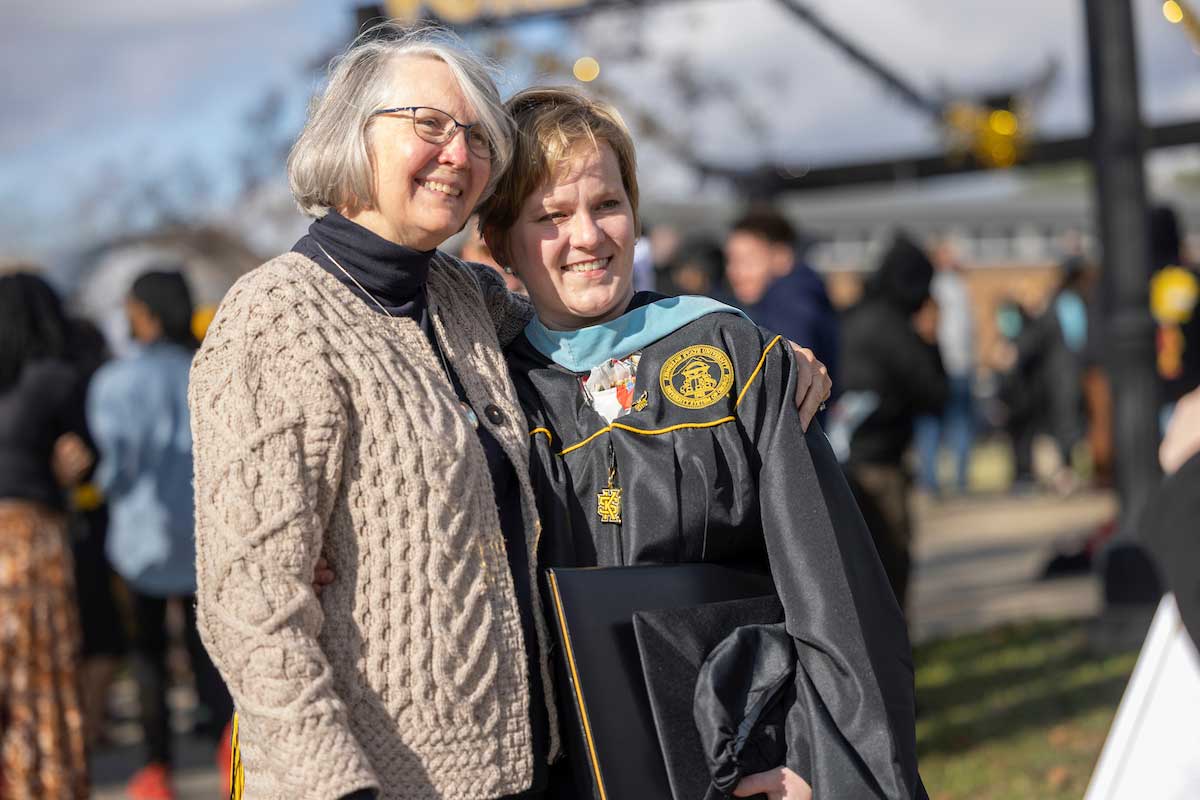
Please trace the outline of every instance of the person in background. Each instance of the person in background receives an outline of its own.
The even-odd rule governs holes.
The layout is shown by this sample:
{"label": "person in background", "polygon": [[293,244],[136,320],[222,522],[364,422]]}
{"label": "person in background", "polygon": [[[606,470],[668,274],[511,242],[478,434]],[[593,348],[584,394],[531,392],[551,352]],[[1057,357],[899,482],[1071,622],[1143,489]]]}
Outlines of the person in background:
{"label": "person in background", "polygon": [[1040,366],[1041,352],[1018,346],[1031,323],[1031,316],[1017,299],[1009,297],[999,302],[995,314],[995,322],[999,337],[990,355],[990,363],[997,376],[997,398],[1002,408],[1003,426],[1009,437],[1013,456],[1014,468],[1011,490],[1015,492],[1027,492],[1037,488],[1033,462],[1033,442],[1039,422],[1039,411],[1043,406],[1045,393]]}
{"label": "person in background", "polygon": [[974,436],[973,376],[975,368],[975,343],[972,301],[967,287],[963,268],[951,243],[943,242],[934,251],[932,260],[935,268],[931,292],[938,309],[937,343],[947,376],[949,393],[943,416],[925,415],[917,419],[916,439],[920,458],[919,484],[934,497],[939,496],[938,460],[942,442],[948,443],[954,458],[956,490],[962,494],[968,491],[970,457]]}
{"label": "person in background", "polygon": [[[68,528],[75,564],[75,581],[82,635],[80,675],[85,736],[90,751],[103,740],[103,731],[110,686],[128,647],[126,628],[114,591],[114,574],[106,554],[106,544],[109,514],[106,500],[90,476],[70,493]],[[78,371],[82,386],[86,387],[100,366],[111,357],[102,332],[88,320],[73,318],[69,320],[70,327],[68,357]]]}
{"label": "person in background", "polygon": [[1019,351],[1040,352],[1043,374],[1041,384],[1046,391],[1046,425],[1058,448],[1059,466],[1051,479],[1052,487],[1060,494],[1067,495],[1079,488],[1073,467],[1073,454],[1075,446],[1083,437],[1085,429],[1083,382],[1089,336],[1087,296],[1090,277],[1084,259],[1072,256],[1060,265],[1060,281],[1045,310],[1029,329],[1027,336],[1018,346]]}
{"label": "person in background", "polygon": [[668,268],[672,290],[669,294],[709,296],[723,301],[728,299],[725,287],[725,263],[723,251],[719,244],[706,235],[687,238],[676,252]]}
{"label": "person in background", "polygon": [[35,274],[18,272],[0,276],[0,665],[0,797],[27,800],[85,800],[88,795],[88,778],[78,681],[79,631],[71,554],[67,543],[64,489],[77,483],[91,466],[81,385],[76,369],[65,360],[69,326],[54,290]]}
{"label": "person in background", "polygon": [[1168,206],[1158,206],[1151,212],[1150,229],[1153,273],[1150,283],[1151,310],[1157,326],[1156,336],[1157,352],[1156,365],[1162,388],[1163,407],[1161,415],[1164,423],[1180,398],[1200,384],[1200,272],[1184,258],[1181,230],[1176,213]]}
{"label": "person in background", "polygon": [[[196,588],[191,436],[187,400],[188,374],[197,344],[191,330],[192,301],[184,276],[173,268],[146,272],[134,281],[124,305],[136,348],[131,356],[104,364],[96,373],[88,394],[87,417],[100,454],[95,480],[109,500],[111,518],[106,547],[112,565],[129,586],[135,626],[134,665],[140,692],[141,720],[148,763],[134,775],[127,788],[131,800],[168,800],[174,796],[171,778],[173,758],[168,705],[167,605],[176,601],[182,608],[185,640],[199,699],[208,716],[197,725],[197,732],[219,744],[232,715],[231,699],[197,634],[194,595]],[[225,745],[218,744],[218,768],[227,775]]]}
{"label": "person in background", "polygon": [[800,258],[796,232],[790,222],[777,211],[770,207],[752,210],[734,223],[725,241],[726,275],[735,301],[758,325],[778,332],[793,341],[803,343],[824,363],[834,384],[835,397],[839,388],[838,367],[838,317],[828,297],[824,283],[814,269]]}
{"label": "person in background", "polygon": [[897,235],[865,286],[862,299],[848,311],[842,323],[841,394],[831,416],[831,441],[844,442],[847,474],[901,608],[905,608],[911,563],[912,528],[908,505],[910,480],[904,466],[904,455],[912,441],[915,419],[922,414],[941,415],[948,396],[948,383],[937,346],[937,307],[929,292],[934,270],[926,253],[907,236]]}

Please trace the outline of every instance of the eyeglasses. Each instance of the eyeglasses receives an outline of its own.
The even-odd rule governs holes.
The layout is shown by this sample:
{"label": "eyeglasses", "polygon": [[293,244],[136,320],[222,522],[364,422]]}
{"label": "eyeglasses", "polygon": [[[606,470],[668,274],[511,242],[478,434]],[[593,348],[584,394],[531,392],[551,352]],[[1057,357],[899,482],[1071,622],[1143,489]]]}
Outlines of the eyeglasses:
{"label": "eyeglasses", "polygon": [[411,106],[381,109],[373,112],[372,116],[410,112],[414,131],[419,138],[431,144],[442,145],[451,141],[459,128],[463,129],[468,148],[476,157],[492,159],[493,151],[491,139],[480,123],[462,124],[445,112],[431,107]]}

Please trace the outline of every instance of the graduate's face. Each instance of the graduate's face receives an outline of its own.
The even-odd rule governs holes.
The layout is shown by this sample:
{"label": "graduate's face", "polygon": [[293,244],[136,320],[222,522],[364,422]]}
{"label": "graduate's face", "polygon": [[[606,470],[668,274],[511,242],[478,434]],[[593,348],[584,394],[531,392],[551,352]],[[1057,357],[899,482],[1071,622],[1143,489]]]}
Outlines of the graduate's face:
{"label": "graduate's face", "polygon": [[632,208],[622,180],[617,159],[609,144],[601,142],[597,147],[583,143],[549,180],[526,200],[510,235],[512,265],[524,282],[541,322],[552,329],[572,330],[608,321],[622,315],[633,294],[632,273],[636,228]]}

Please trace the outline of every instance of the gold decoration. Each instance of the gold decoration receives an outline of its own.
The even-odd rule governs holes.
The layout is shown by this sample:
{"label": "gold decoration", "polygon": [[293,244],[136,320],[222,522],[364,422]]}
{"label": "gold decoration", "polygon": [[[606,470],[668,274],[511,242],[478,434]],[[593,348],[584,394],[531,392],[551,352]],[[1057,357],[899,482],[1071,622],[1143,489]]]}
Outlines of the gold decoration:
{"label": "gold decoration", "polygon": [[660,371],[660,387],[667,399],[677,406],[692,409],[701,409],[712,405],[727,396],[733,383],[733,367],[726,353],[718,348],[706,345],[695,345],[678,352],[665,361]]}
{"label": "gold decoration", "polygon": [[602,490],[597,494],[597,511],[602,522],[618,524],[622,523],[621,514],[622,489],[610,487]]}

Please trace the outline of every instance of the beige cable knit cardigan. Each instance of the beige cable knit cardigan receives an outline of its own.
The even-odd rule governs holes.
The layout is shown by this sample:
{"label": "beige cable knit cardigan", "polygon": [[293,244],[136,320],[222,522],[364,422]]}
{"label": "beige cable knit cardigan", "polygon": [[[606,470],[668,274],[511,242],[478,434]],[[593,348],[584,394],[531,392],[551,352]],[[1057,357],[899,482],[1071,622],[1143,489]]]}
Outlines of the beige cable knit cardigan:
{"label": "beige cable knit cardigan", "polygon": [[[427,338],[414,321],[380,316],[311,260],[291,252],[264,264],[238,281],[225,298],[191,370],[190,401],[194,442],[199,624],[203,639],[236,700],[247,800],[333,800],[360,788],[376,787],[382,798],[492,798],[528,788],[533,768],[526,659],[513,587],[485,455]],[[438,254],[427,283],[436,332],[475,409],[495,405],[504,416],[498,425],[479,414],[509,456],[519,477],[532,586],[536,587],[537,512],[528,476],[528,436],[496,335],[514,336],[529,312],[512,301],[497,276]],[[339,576],[318,601],[311,587],[314,565],[323,554]],[[534,608],[550,719],[556,718],[546,655],[546,627],[539,608]],[[552,756],[559,750],[557,730],[551,730]]]}

